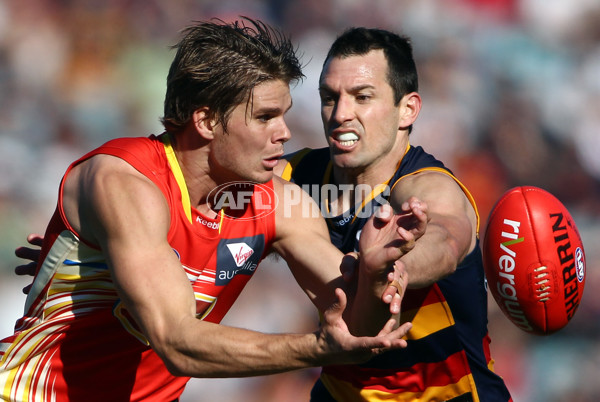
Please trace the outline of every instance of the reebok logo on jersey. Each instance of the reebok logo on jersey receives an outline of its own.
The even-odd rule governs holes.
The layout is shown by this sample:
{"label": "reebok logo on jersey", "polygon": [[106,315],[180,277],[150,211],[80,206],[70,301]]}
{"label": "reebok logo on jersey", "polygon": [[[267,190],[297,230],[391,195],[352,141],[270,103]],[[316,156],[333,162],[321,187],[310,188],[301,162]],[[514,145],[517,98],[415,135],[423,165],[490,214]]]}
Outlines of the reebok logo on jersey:
{"label": "reebok logo on jersey", "polygon": [[253,253],[254,255],[254,250],[249,246],[245,243],[233,243],[226,245],[234,259],[235,263],[237,267],[241,267],[248,259]]}

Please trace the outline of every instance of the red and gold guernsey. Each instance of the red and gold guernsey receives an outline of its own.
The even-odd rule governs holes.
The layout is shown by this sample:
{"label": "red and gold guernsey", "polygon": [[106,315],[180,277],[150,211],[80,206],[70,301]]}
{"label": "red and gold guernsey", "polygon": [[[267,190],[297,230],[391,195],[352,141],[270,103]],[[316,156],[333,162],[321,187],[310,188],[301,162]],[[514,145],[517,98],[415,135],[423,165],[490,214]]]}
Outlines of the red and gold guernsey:
{"label": "red and gold guernsey", "polygon": [[[26,301],[24,316],[16,322],[14,334],[0,341],[0,399],[14,401],[174,401],[180,396],[189,378],[171,376],[160,358],[152,349],[120,301],[101,250],[81,240],[65,219],[62,207],[62,182],[58,205],[46,231],[41,261]],[[145,138],[123,138],[110,141],[72,164],[65,175],[77,164],[97,154],[107,154],[122,158],[155,183],[162,191],[171,209],[171,224],[167,238],[188,277],[195,293],[198,319],[219,323],[257,268],[275,234],[273,181],[259,185],[240,183],[245,194],[235,204],[235,199],[225,199],[217,219],[207,218],[191,207],[184,180],[167,134]]]}
{"label": "red and gold guernsey", "polygon": [[[454,273],[430,286],[420,289],[407,289],[402,304],[402,321],[411,321],[413,325],[406,338],[408,345],[405,349],[389,351],[363,364],[324,367],[320,379],[312,389],[311,402],[400,401],[506,402],[512,399],[502,379],[495,373],[489,347],[490,341],[487,330],[487,293],[480,249],[478,244],[473,251],[461,262]],[[406,177],[424,171],[433,171],[449,175],[459,184],[474,207],[475,203],[468,191],[442,163],[419,147],[408,146],[392,177],[385,183],[373,189],[370,195],[340,216],[330,216],[324,211],[332,243],[344,253],[357,250],[361,230],[373,210],[387,201],[393,186]],[[319,205],[327,205],[332,169],[328,148],[313,150],[303,149],[291,157],[282,177],[299,185],[312,195]]]}

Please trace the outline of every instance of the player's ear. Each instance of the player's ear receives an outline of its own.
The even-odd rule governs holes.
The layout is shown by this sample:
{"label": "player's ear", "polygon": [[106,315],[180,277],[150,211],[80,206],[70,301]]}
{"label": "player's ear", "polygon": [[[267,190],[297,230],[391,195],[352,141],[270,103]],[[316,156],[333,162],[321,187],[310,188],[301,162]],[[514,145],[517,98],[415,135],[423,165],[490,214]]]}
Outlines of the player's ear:
{"label": "player's ear", "polygon": [[217,124],[215,120],[210,115],[208,107],[202,107],[194,111],[192,118],[193,123],[196,130],[201,136],[207,140],[211,140],[215,137],[214,129]]}
{"label": "player's ear", "polygon": [[422,102],[420,95],[416,92],[411,92],[403,97],[400,102],[399,123],[399,129],[408,129],[416,120],[419,114],[421,108]]}

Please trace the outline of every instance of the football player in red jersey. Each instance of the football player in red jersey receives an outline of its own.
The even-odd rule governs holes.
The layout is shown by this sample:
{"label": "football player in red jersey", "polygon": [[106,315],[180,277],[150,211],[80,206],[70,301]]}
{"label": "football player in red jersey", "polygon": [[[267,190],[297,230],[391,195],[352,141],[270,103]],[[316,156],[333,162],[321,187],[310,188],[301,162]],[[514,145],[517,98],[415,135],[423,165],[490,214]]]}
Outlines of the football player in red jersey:
{"label": "football player in red jersey", "polygon": [[[168,75],[163,135],[112,140],[71,164],[61,182],[58,205],[45,233],[40,259],[26,303],[24,316],[17,322],[15,333],[0,341],[0,389],[4,400],[20,400],[35,397],[44,400],[176,400],[190,377],[219,377],[261,375],[307,367],[363,362],[390,349],[403,348],[410,324],[396,325],[405,277],[404,269],[393,262],[410,251],[427,226],[427,205],[413,198],[402,210],[414,214],[409,224],[386,208],[364,226],[360,246],[360,274],[348,304],[339,268],[343,254],[330,243],[325,223],[320,214],[303,215],[305,205],[316,208],[313,201],[295,185],[274,176],[273,171],[291,134],[283,118],[291,103],[289,84],[303,75],[289,39],[258,21],[248,20],[229,24],[219,21],[198,23],[186,30]],[[269,250],[284,256],[300,286],[323,314],[323,326],[312,334],[266,334],[218,324],[262,259]],[[285,198],[286,192],[297,191],[303,202],[287,210],[277,203],[265,214],[262,195]],[[221,204],[214,191],[225,188],[234,196],[252,188],[241,208]],[[310,254],[303,246],[311,244]]]}

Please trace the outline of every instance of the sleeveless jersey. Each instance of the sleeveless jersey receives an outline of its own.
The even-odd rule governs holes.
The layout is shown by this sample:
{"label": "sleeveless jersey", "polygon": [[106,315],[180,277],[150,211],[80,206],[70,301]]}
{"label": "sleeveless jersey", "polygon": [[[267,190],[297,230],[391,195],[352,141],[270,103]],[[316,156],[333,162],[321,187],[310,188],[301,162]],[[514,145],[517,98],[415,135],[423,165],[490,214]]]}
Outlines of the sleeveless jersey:
{"label": "sleeveless jersey", "polygon": [[[493,372],[493,363],[489,350],[490,339],[487,330],[487,291],[479,244],[461,263],[453,274],[424,289],[407,289],[402,304],[402,322],[411,321],[413,326],[405,338],[408,344],[406,349],[387,352],[361,365],[324,366],[320,377],[311,394],[313,401],[495,401],[511,401],[510,395],[502,379]],[[293,181],[311,194],[324,211],[332,243],[345,253],[357,250],[361,229],[375,208],[387,202],[392,187],[404,177],[423,171],[437,171],[449,175],[459,184],[475,208],[474,200],[466,189],[442,163],[419,147],[409,146],[394,175],[390,180],[372,191],[370,195],[340,216],[327,216],[327,199],[332,167],[328,148],[314,150],[304,149],[291,156],[282,178]]]}
{"label": "sleeveless jersey", "polygon": [[[0,399],[20,401],[172,401],[178,398],[189,378],[172,376],[160,358],[152,349],[120,301],[102,252],[95,246],[81,240],[66,220],[62,208],[62,182],[58,205],[46,231],[41,261],[26,303],[24,316],[17,321],[14,334],[0,341]],[[77,164],[97,154],[109,154],[123,159],[156,184],[164,194],[171,211],[168,241],[187,275],[195,294],[198,318],[217,323],[222,319],[256,269],[259,262],[270,245],[275,233],[274,213],[266,213],[264,198],[273,197],[272,181],[252,189],[251,202],[234,214],[222,212],[217,219],[207,218],[191,207],[184,180],[167,135],[145,138],[123,138],[110,141],[72,164],[65,175]],[[257,196],[262,198],[258,209],[256,200]]]}

